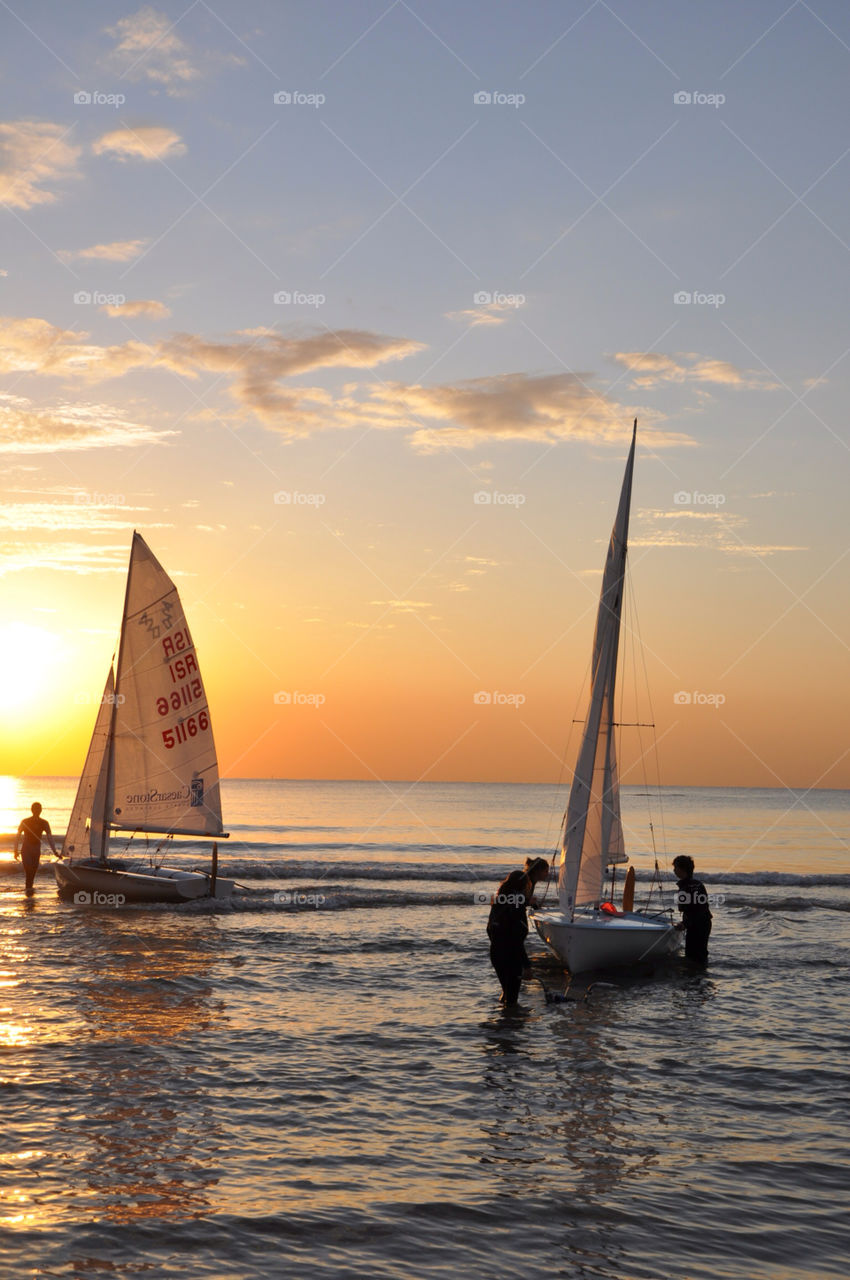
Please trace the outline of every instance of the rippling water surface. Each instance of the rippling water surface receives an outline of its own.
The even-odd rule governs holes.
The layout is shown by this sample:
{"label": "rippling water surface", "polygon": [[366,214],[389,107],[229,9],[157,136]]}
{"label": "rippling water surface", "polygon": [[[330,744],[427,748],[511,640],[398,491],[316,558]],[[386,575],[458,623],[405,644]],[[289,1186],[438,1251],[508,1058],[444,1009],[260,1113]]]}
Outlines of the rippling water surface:
{"label": "rippling water surface", "polygon": [[[564,992],[564,975],[534,942],[534,970],[515,1013],[503,1014],[486,952],[484,890],[528,853],[556,843],[562,798],[554,788],[393,784],[229,783],[223,797],[233,836],[221,857],[241,886],[233,903],[96,910],[61,903],[47,874],[28,903],[15,873],[0,875],[0,1081],[3,1104],[0,1245],[4,1274],[46,1276],[349,1277],[564,1277],[805,1280],[848,1275],[846,1223],[850,920],[847,794],[682,790],[652,802],[656,843],[666,828],[665,867],[675,852],[691,851],[712,892],[720,894],[707,973],[691,974],[682,963],[594,984],[585,998],[547,1005],[543,991]],[[7,830],[37,797],[59,833],[74,795],[70,782],[31,779],[11,793]],[[644,797],[625,792],[626,825],[643,884],[652,864]],[[168,857],[195,866],[201,855],[183,848]]]}

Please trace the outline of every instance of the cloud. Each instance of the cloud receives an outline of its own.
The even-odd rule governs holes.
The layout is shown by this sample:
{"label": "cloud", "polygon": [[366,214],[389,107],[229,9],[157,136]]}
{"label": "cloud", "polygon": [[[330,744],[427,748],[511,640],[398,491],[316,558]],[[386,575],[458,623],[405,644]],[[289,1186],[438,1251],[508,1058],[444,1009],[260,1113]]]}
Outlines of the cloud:
{"label": "cloud", "polygon": [[186,148],[178,134],[166,126],[150,125],[141,125],[134,128],[127,127],[113,130],[103,135],[93,143],[92,148],[95,155],[112,154],[122,161],[127,159],[160,160],[185,154]]}
{"label": "cloud", "polygon": [[679,353],[675,356],[658,353],[619,352],[614,354],[613,359],[623,365],[636,375],[632,380],[634,386],[649,389],[668,382],[683,383],[705,383],[745,389],[776,389],[778,384],[768,381],[762,372],[741,370],[730,362],[691,353]]}
{"label": "cloud", "polygon": [[40,318],[26,318],[0,317],[0,372],[16,372],[37,373],[94,380],[120,375],[132,368],[155,364],[155,349],[135,340],[118,346],[103,347],[87,343],[88,333],[61,329]]}
{"label": "cloud", "polygon": [[639,511],[635,529],[630,536],[630,546],[709,549],[732,555],[748,555],[765,556],[780,552],[808,550],[805,546],[774,544],[760,545],[747,542],[748,520],[743,515],[729,512],[700,512],[689,510],[648,509]]}
{"label": "cloud", "polygon": [[470,309],[446,313],[446,318],[465,323],[468,327],[500,325],[506,322],[510,313],[516,311],[516,307],[505,304],[492,303],[487,305],[481,305]]}
{"label": "cloud", "polygon": [[[377,425],[413,428],[414,446],[425,451],[447,446],[469,448],[484,439],[519,439],[551,442],[566,439],[622,444],[625,437],[625,425],[634,415],[631,407],[625,407],[589,385],[591,376],[566,373],[535,375],[517,372],[433,387],[396,384],[371,388]],[[685,435],[665,432],[649,423],[643,432],[643,441],[655,448],[694,443]]]}
{"label": "cloud", "polygon": [[[243,419],[251,414],[266,427],[289,439],[326,429],[367,428],[409,431],[415,448],[425,451],[446,447],[471,448],[486,440],[583,441],[621,446],[635,409],[592,387],[592,375],[564,373],[538,375],[516,372],[429,387],[381,380],[346,382],[339,390],[295,384],[287,380],[329,369],[368,370],[424,350],[421,342],[359,330],[322,330],[302,336],[285,336],[270,328],[243,329],[222,342],[184,331],[151,345],[135,340],[106,347],[90,343],[88,333],[61,329],[43,320],[0,318],[0,372],[28,372],[98,381],[139,368],[165,369],[193,379],[209,373],[229,380],[228,390]],[[695,444],[687,435],[663,430],[661,414],[640,410],[643,443],[655,448]],[[133,314],[126,308],[136,306],[138,314],[162,315],[153,301],[108,308],[111,315]],[[211,406],[206,411],[211,418],[222,416]]]}
{"label": "cloud", "polygon": [[[22,532],[35,529],[53,532],[71,532],[132,529],[138,522],[137,517],[140,512],[148,513],[151,508],[127,505],[117,500],[123,495],[105,495],[88,493],[79,489],[71,494],[66,488],[53,491],[41,491],[55,494],[47,500],[25,502],[11,501],[0,507],[0,530]],[[145,514],[145,527],[151,527]],[[111,496],[115,501],[104,501]]]}
{"label": "cloud", "polygon": [[0,453],[17,455],[87,450],[98,448],[127,448],[160,443],[175,433],[154,429],[129,421],[114,407],[96,404],[63,404],[53,407],[38,407],[22,397],[0,396]]}
{"label": "cloud", "polygon": [[138,239],[98,244],[79,250],[62,250],[58,252],[58,256],[64,261],[81,260],[97,260],[117,262],[124,262],[135,259],[148,243],[147,239]]}
{"label": "cloud", "polygon": [[99,308],[111,317],[128,317],[145,316],[156,319],[166,318],[171,315],[170,309],[161,302],[154,300],[137,300],[125,302],[119,305],[105,305]]}
{"label": "cloud", "polygon": [[94,573],[111,572],[126,574],[127,558],[127,541],[117,545],[94,545],[90,543],[62,541],[58,544],[47,542],[38,543],[29,540],[25,542],[13,542],[4,540],[2,558],[0,562],[0,576],[15,572],[54,570],[86,575]]}
{"label": "cloud", "polygon": [[136,12],[122,19],[106,32],[118,40],[110,59],[130,80],[146,79],[156,84],[164,86],[171,96],[175,96],[186,89],[200,74],[199,68],[190,61],[189,51],[176,32],[176,24],[165,14],[157,11],[151,6],[144,6]]}
{"label": "cloud", "polygon": [[[287,434],[300,434],[328,423],[325,410],[333,410],[335,402],[328,392],[318,388],[281,387],[281,379],[324,368],[371,368],[387,361],[401,359],[422,349],[422,343],[358,330],[324,331],[301,338],[286,337],[266,328],[238,334],[233,342],[214,342],[189,333],[180,333],[160,345],[160,363],[184,375],[195,376],[202,371],[232,374],[231,393],[237,401],[267,424]],[[359,422],[365,410],[349,398],[342,399],[343,417],[353,411]],[[314,404],[321,406],[321,410],[309,407]],[[336,425],[351,425],[346,421]]]}
{"label": "cloud", "polygon": [[26,120],[13,123],[0,123],[0,202],[12,208],[25,210],[40,204],[53,203],[57,197],[54,191],[45,189],[45,184],[77,176],[76,166],[81,150],[65,140],[71,130],[58,124]]}

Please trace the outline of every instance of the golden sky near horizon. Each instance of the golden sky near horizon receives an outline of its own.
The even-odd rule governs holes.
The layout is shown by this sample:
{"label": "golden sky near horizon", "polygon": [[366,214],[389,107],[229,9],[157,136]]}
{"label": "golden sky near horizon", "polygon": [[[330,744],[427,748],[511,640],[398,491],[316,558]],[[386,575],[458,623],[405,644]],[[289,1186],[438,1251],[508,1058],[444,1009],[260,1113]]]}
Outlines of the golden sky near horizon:
{"label": "golden sky near horizon", "polygon": [[[634,414],[640,421],[631,532],[631,583],[643,643],[632,657],[635,618],[628,614],[622,664],[623,720],[656,721],[661,778],[666,784],[848,787],[847,348],[845,303],[850,235],[846,197],[847,13],[829,30],[799,7],[776,24],[760,0],[718,31],[706,12],[643,13],[633,32],[596,5],[569,29],[544,5],[517,11],[437,8],[427,29],[405,5],[371,11],[242,11],[98,3],[55,15],[50,29],[13,23],[4,57],[8,91],[0,130],[0,477],[0,774],[78,774],[118,632],[131,531],[137,527],[180,589],[203,669],[224,776],[548,781],[573,764],[601,573]],[[621,751],[623,781],[655,780],[645,733],[625,731]]]}

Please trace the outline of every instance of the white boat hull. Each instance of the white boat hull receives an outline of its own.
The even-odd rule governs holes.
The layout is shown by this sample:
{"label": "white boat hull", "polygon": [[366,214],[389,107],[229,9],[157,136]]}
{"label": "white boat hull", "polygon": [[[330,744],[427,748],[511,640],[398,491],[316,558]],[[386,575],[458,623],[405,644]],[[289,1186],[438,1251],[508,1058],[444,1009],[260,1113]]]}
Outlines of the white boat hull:
{"label": "white boat hull", "polygon": [[573,920],[556,910],[531,912],[531,919],[540,937],[573,975],[597,969],[618,968],[674,954],[680,947],[681,935],[665,916],[648,916],[638,912],[620,913],[616,915],[592,911],[585,914],[578,912]]}
{"label": "white boat hull", "polygon": [[218,899],[230,899],[234,882],[217,876],[213,895],[210,875],[166,867],[132,868],[113,859],[105,866],[94,860],[70,863],[55,863],[54,872],[60,894],[82,905],[117,905],[152,902],[178,903],[213,896]]}

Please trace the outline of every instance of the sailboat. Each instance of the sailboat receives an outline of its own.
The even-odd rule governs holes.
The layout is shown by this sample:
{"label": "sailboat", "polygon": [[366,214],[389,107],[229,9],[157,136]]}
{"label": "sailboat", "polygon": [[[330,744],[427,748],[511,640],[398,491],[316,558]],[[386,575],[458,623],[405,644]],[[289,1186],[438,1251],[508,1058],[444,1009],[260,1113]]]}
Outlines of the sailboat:
{"label": "sailboat", "polygon": [[177,902],[203,897],[228,898],[234,883],[217,875],[217,844],[213,844],[210,873],[163,866],[154,857],[130,859],[110,857],[110,845],[116,832],[160,837],[159,844],[176,836],[223,837],[218,768],[209,710],[194,645],[176,588],[139,533],[134,531],[127,580],[117,664],[110,667],[63,846],[63,861],[53,864],[59,893],[80,903]]}
{"label": "sailboat", "polygon": [[530,917],[540,937],[573,974],[599,969],[626,966],[677,951],[681,936],[666,913],[633,911],[633,878],[630,870],[623,911],[604,901],[606,869],[628,861],[622,830],[615,736],[614,703],[637,426],[636,419],[618,507],[605,564],[593,646],[590,698],[564,822],[558,881],[558,907],[533,910]]}

